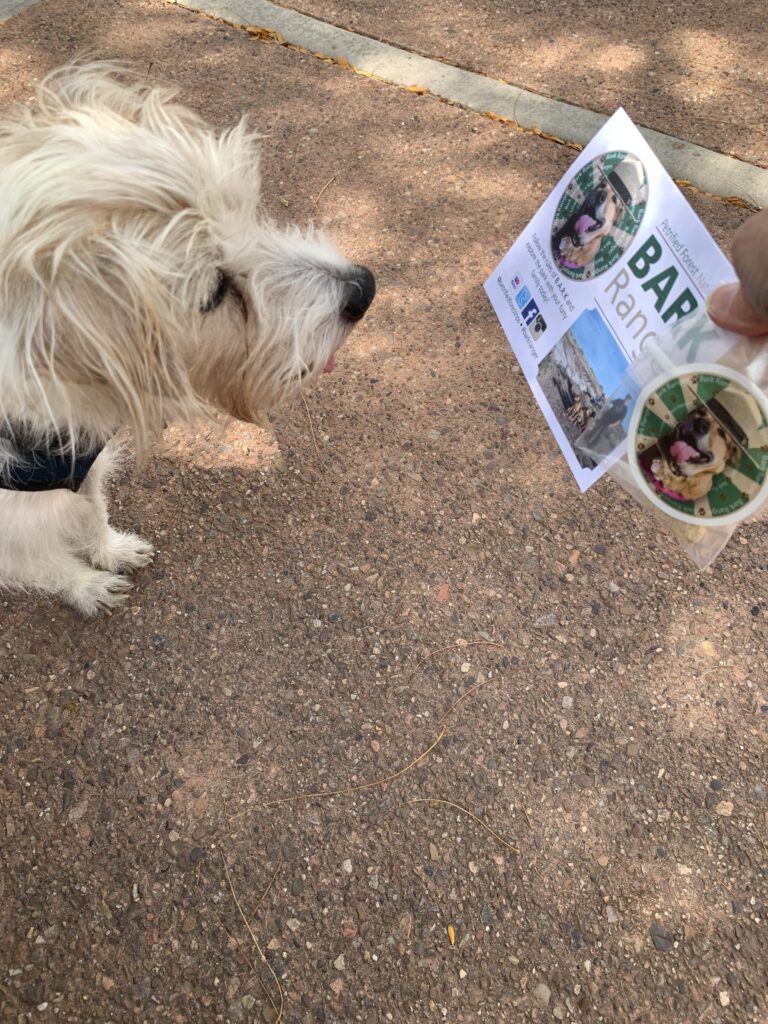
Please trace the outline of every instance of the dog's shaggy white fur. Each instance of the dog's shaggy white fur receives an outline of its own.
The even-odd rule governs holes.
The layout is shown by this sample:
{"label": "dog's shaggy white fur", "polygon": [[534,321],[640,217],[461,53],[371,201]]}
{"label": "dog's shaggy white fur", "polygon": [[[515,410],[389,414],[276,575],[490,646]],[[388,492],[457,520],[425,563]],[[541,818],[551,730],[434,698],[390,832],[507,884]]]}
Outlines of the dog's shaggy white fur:
{"label": "dog's shaggy white fur", "polygon": [[[174,103],[171,90],[143,85],[108,63],[78,63],[54,72],[36,90],[36,102],[0,123],[0,476],[18,462],[17,433],[76,452],[106,441],[124,424],[131,429],[139,456],[166,423],[224,414],[260,423],[268,410],[317,378],[373,298],[374,280],[366,269],[350,263],[322,235],[278,228],[261,210],[257,138],[243,123],[218,136],[190,111]],[[0,584],[59,594],[86,615],[124,601],[129,583],[121,573],[149,562],[153,548],[139,538],[109,527],[103,486],[117,456],[108,444],[78,492],[62,489],[28,494],[0,488]]]}

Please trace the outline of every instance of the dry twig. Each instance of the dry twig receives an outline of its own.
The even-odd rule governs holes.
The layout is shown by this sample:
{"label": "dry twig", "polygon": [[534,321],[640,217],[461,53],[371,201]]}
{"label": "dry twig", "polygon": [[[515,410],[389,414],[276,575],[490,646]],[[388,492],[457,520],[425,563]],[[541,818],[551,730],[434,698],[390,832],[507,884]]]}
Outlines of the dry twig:
{"label": "dry twig", "polygon": [[428,653],[426,657],[416,664],[414,671],[416,671],[434,657],[439,654],[449,650],[458,649],[463,649],[470,646],[475,646],[482,645],[491,646],[506,650],[506,645],[495,641],[483,640],[467,641],[460,643],[456,643],[444,646]]}
{"label": "dry twig", "polygon": [[277,866],[266,889],[259,899],[250,916],[251,921],[255,918],[258,911],[272,888],[279,871],[282,866],[282,860]]}
{"label": "dry twig", "polygon": [[305,800],[327,798],[350,794],[378,787],[396,780],[413,768],[433,751],[445,736],[446,729],[443,725],[439,734],[429,747],[407,765],[393,774],[381,779],[359,785],[338,789],[297,794],[271,801],[261,805],[265,809],[301,800]]}
{"label": "dry twig", "polygon": [[337,175],[335,173],[326,183],[322,188],[318,194],[309,215],[310,219],[312,217],[321,197],[326,190],[332,183],[336,179]]}
{"label": "dry twig", "polygon": [[467,815],[490,834],[504,846],[515,853],[519,854],[519,849],[508,842],[497,832],[465,807],[459,804],[449,800],[434,798],[414,798],[409,801],[411,803],[424,803],[442,805],[450,807],[460,811]]}
{"label": "dry twig", "polygon": [[324,470],[325,466],[317,439],[310,410],[305,396],[302,394],[302,399],[305,409],[315,449],[316,453],[321,469]]}
{"label": "dry twig", "polygon": [[[282,987],[276,973],[267,959],[251,927],[250,923],[243,910],[233,886],[229,870],[223,853],[222,859],[229,888],[238,911],[259,955],[261,960],[267,967],[276,985],[279,995],[279,1009],[271,995],[261,982],[263,988],[277,1016],[275,1024],[281,1024],[284,1007],[284,997]],[[261,981],[257,972],[256,977]]]}

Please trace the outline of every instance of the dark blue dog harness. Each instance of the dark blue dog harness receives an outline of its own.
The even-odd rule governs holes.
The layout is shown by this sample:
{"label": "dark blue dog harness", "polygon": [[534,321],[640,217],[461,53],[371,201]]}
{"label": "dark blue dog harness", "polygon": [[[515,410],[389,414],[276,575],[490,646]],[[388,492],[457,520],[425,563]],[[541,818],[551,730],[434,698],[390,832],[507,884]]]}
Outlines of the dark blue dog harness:
{"label": "dark blue dog harness", "polygon": [[62,489],[77,492],[103,448],[103,444],[72,453],[68,433],[52,434],[42,442],[34,443],[26,434],[24,428],[16,429],[12,426],[0,425],[0,439],[9,441],[15,450],[16,458],[0,472],[0,489],[24,492],[35,492]]}

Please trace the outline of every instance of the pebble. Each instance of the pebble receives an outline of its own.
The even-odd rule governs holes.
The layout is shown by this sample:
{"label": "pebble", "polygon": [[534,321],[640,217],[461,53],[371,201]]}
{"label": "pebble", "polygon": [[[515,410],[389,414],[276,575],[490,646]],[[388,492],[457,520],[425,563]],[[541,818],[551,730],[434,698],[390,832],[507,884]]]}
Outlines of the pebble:
{"label": "pebble", "polygon": [[605,855],[602,855],[597,858],[597,862],[599,866],[603,867],[607,866],[609,862],[609,858]]}
{"label": "pebble", "polygon": [[719,991],[719,1001],[721,1006],[725,1008],[730,1004],[730,997],[727,991]]}
{"label": "pebble", "polygon": [[241,999],[241,1004],[245,1010],[251,1010],[255,1006],[256,1000],[254,996],[250,994],[245,994]]}
{"label": "pebble", "polygon": [[69,812],[69,820],[74,823],[80,820],[86,812],[87,808],[87,801],[84,800],[75,805]]}
{"label": "pebble", "polygon": [[194,914],[188,914],[184,919],[182,926],[182,932],[188,934],[194,931],[197,926],[197,919]]}
{"label": "pebble", "polygon": [[342,871],[348,874],[351,874],[353,870],[353,865],[351,859],[345,859],[342,864]]}
{"label": "pebble", "polygon": [[476,862],[470,861],[468,865],[470,871],[473,875],[477,875],[479,871],[479,866]]}
{"label": "pebble", "polygon": [[228,1020],[236,1024],[244,1020],[243,1011],[241,1005],[236,1001],[232,1001],[227,1008]]}
{"label": "pebble", "polygon": [[533,995],[537,1002],[543,1007],[547,1007],[550,1001],[551,995],[551,990],[546,984],[542,982],[535,987],[533,991]]}
{"label": "pebble", "polygon": [[461,672],[464,674],[468,673],[471,667],[469,662],[465,662],[461,664]]}
{"label": "pebble", "polygon": [[615,924],[619,922],[620,916],[614,907],[610,905],[606,905],[606,914],[608,923]]}
{"label": "pebble", "polygon": [[437,846],[433,842],[429,842],[429,849],[430,859],[433,861],[439,861],[439,852]]}
{"label": "pebble", "polygon": [[710,781],[709,785],[711,789],[715,791],[719,791],[723,789],[723,784],[720,780],[715,778]]}
{"label": "pebble", "polygon": [[732,801],[726,800],[719,802],[715,807],[715,813],[724,817],[729,817],[732,815],[734,806]]}
{"label": "pebble", "polygon": [[650,935],[656,949],[660,951],[667,951],[672,948],[674,941],[674,935],[658,923],[654,923],[650,928]]}
{"label": "pebble", "polygon": [[175,830],[171,830],[168,837],[170,842],[175,843],[181,838],[179,833]]}
{"label": "pebble", "polygon": [[553,1009],[553,1015],[556,1019],[561,1021],[565,1019],[565,1007],[559,1004]]}
{"label": "pebble", "polygon": [[565,709],[569,709],[573,707],[574,700],[572,696],[566,696],[562,698],[562,707]]}
{"label": "pebble", "polygon": [[533,622],[534,628],[541,629],[550,628],[558,625],[558,617],[557,613],[549,613],[540,616]]}
{"label": "pebble", "polygon": [[333,965],[335,969],[341,971],[345,970],[345,954],[341,954],[333,961]]}
{"label": "pebble", "polygon": [[296,932],[300,926],[301,923],[297,918],[287,919],[286,924],[287,926],[292,932]]}

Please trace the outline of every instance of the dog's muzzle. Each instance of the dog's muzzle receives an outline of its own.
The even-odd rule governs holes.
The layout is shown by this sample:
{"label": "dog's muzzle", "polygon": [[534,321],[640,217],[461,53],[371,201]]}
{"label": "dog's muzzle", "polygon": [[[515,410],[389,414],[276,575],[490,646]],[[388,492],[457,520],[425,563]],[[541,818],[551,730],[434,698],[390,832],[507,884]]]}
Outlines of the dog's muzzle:
{"label": "dog's muzzle", "polygon": [[375,296],[376,288],[374,276],[366,267],[358,265],[354,269],[345,287],[341,311],[342,318],[351,323],[357,322],[365,315]]}

